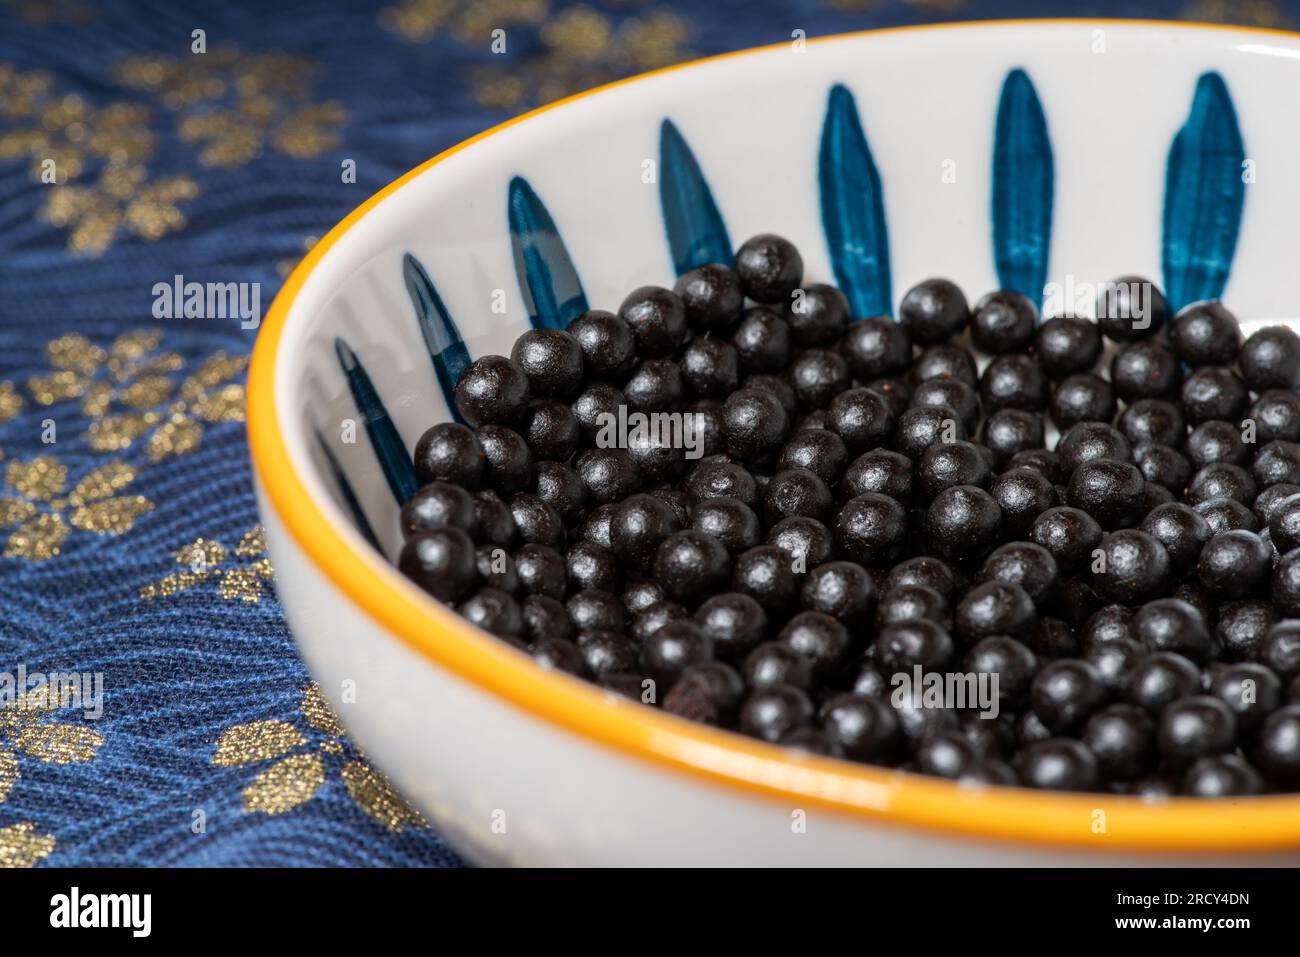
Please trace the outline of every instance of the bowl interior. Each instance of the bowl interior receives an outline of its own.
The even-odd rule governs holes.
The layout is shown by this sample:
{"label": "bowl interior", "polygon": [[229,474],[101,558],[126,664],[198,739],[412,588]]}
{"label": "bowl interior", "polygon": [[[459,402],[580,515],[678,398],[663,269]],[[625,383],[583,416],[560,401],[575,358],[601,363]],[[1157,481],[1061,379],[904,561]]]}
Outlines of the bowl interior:
{"label": "bowl interior", "polygon": [[[314,512],[382,587],[429,608],[428,630],[449,620],[386,563],[399,550],[398,503],[414,486],[409,454],[424,429],[453,415],[447,397],[457,372],[473,357],[504,352],[531,325],[563,324],[585,306],[615,310],[628,291],[642,284],[671,285],[682,268],[715,258],[757,232],[779,232],[801,247],[807,281],[847,285],[856,314],[892,313],[908,287],[929,275],[949,276],[973,299],[998,287],[1016,288],[1058,311],[1090,311],[1092,287],[1105,279],[1136,272],[1165,286],[1174,306],[1217,295],[1250,324],[1287,317],[1300,292],[1287,238],[1300,189],[1287,164],[1300,153],[1300,127],[1285,121],[1290,91],[1300,85],[1300,39],[1275,33],[1151,24],[1065,22],[975,25],[883,32],[771,47],[687,65],[575,98],[476,137],[407,175],[326,237],[291,279],[267,322],[273,341],[255,357],[250,418],[255,453],[276,446],[275,465],[293,474],[278,510]],[[941,818],[944,794],[925,798]]]}

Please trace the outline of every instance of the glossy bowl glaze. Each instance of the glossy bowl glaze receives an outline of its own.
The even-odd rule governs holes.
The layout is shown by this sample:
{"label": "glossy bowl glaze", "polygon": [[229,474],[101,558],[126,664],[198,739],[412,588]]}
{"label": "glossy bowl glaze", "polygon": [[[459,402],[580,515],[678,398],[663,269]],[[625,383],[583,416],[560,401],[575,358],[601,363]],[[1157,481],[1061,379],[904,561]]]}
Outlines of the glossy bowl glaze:
{"label": "glossy bowl glaze", "polygon": [[800,245],[809,281],[838,281],[859,315],[892,312],[903,291],[927,275],[948,275],[973,296],[1003,285],[1069,308],[1098,281],[1132,272],[1158,279],[1175,305],[1220,295],[1251,324],[1294,314],[1300,291],[1291,238],[1300,199],[1300,127],[1286,119],[1300,81],[1300,38],[1278,33],[1152,23],[1045,21],[892,30],[778,45],[672,68],[565,100],[486,132],[430,160],[361,205],[316,246],[287,282],[265,322],[250,371],[249,426],[259,497],[280,596],[305,660],[357,741],[406,796],[467,856],[481,862],[657,864],[936,864],[1293,861],[1300,857],[1300,795],[1199,803],[974,787],[794,753],[630,703],[534,663],[471,625],[406,581],[389,563],[399,547],[398,501],[415,486],[409,451],[425,428],[453,415],[445,395],[471,357],[504,352],[529,325],[561,325],[587,305],[612,309],[638,284],[671,285],[677,273],[760,231],[779,231]]}

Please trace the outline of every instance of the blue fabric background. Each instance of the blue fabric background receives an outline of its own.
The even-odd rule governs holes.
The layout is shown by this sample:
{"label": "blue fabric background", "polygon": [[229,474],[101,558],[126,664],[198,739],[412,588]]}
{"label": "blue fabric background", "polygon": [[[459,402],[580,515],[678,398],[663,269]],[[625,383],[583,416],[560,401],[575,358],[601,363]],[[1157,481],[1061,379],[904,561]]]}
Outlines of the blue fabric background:
{"label": "blue fabric background", "polygon": [[[178,408],[176,390],[218,352],[246,357],[254,335],[230,320],[152,320],[152,285],[181,272],[188,280],[261,282],[263,310],[305,246],[381,185],[440,150],[539,101],[665,62],[787,39],[796,27],[811,35],[924,21],[1070,14],[1228,20],[1286,27],[1300,20],[1300,3],[1129,0],[1071,5],[1017,0],[818,0],[695,3],[625,0],[581,6],[545,0],[392,0],[386,3],[4,1],[0,10],[0,520],[0,631],[0,673],[18,669],[104,672],[107,692],[104,717],[92,722],[71,709],[0,730],[0,863],[60,865],[456,865],[457,858],[435,832],[421,824],[373,814],[349,791],[347,773],[365,766],[353,747],[301,708],[309,677],[297,656],[255,545],[235,550],[257,520],[246,457],[239,368]],[[135,478],[112,493],[128,501],[127,528],[82,529],[66,490],[111,462],[131,470]],[[248,796],[257,778],[287,755],[324,770],[322,783],[290,808],[269,813]],[[231,763],[218,746],[232,726],[281,721],[295,741],[283,754]],[[221,542],[227,552],[213,573],[171,594],[146,595],[166,576],[187,571],[174,557],[197,539]],[[53,186],[33,181],[29,171],[56,140],[85,166],[51,209]],[[69,532],[51,558],[27,557],[10,536],[42,514],[58,514]],[[234,48],[193,104],[191,32],[205,29],[209,51]],[[141,359],[159,361],[153,371],[101,355],[123,331],[159,330]],[[118,413],[146,430],[123,449],[95,449],[95,435]],[[215,123],[211,146],[239,146],[223,165],[204,162],[205,124],[246,94],[233,126]],[[149,439],[175,415],[184,434],[203,429],[196,447],[168,454]],[[32,484],[31,463],[45,456],[67,469],[63,492]],[[51,401],[48,378],[61,362],[83,394]],[[86,407],[98,382],[113,390],[109,411]],[[489,32],[507,28],[508,54],[489,53]],[[87,338],[59,352],[48,344],[70,332]],[[340,183],[340,162],[357,163],[357,183]],[[288,70],[267,54],[287,54],[301,61]],[[47,419],[57,426],[55,443],[41,442]],[[132,124],[153,140],[142,153]],[[197,810],[206,820],[201,834],[191,828]],[[97,110],[85,123],[66,111]]]}

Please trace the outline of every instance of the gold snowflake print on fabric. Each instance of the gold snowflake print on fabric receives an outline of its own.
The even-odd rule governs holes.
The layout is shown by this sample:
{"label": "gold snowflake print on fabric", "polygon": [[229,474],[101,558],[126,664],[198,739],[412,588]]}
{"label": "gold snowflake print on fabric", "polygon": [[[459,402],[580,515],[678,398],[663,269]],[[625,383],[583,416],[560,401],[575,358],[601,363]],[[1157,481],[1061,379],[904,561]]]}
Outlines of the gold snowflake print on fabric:
{"label": "gold snowflake print on fabric", "polygon": [[[21,760],[27,758],[46,764],[74,764],[87,762],[95,758],[104,741],[100,733],[83,725],[58,722],[52,719],[70,703],[68,688],[63,696],[44,689],[22,694],[18,700],[0,708],[0,803],[5,801],[21,777]],[[0,829],[0,867],[31,867],[53,852],[56,841],[54,836],[40,833],[33,822],[24,822]]]}
{"label": "gold snowflake print on fabric", "polygon": [[[120,167],[149,161],[154,151],[154,137],[150,127],[150,110],[145,106],[128,102],[118,102],[97,108],[78,93],[59,93],[50,75],[41,71],[20,71],[5,63],[0,63],[0,120],[4,120],[4,131],[0,135],[0,159],[26,158],[30,161],[29,174],[35,182],[46,182],[47,171],[52,172],[56,183],[63,184],[78,178],[93,166]],[[52,171],[45,160],[54,160]]]}
{"label": "gold snowflake print on fabric", "polygon": [[1179,13],[1182,19],[1204,22],[1212,22],[1280,29],[1290,29],[1293,25],[1292,19],[1276,0],[1194,0]]}
{"label": "gold snowflake print on fabric", "polygon": [[347,122],[347,111],[336,101],[314,99],[311,93],[320,70],[308,60],[280,53],[244,54],[235,46],[223,46],[204,53],[173,57],[145,56],[125,58],[116,68],[117,79],[128,87],[152,95],[176,113],[181,140],[198,146],[201,165],[229,169],[241,167],[270,150],[298,159],[311,159],[339,145],[339,129]]}
{"label": "gold snowflake print on fabric", "polygon": [[92,6],[81,0],[4,0],[4,6],[15,10],[27,24],[40,27],[57,25],[76,26],[85,26],[95,21],[99,12]]}
{"label": "gold snowflake print on fabric", "polygon": [[139,515],[154,509],[153,503],[143,496],[130,494],[127,490],[136,477],[134,468],[118,460],[91,470],[68,490],[68,468],[54,456],[44,455],[25,461],[14,458],[4,468],[4,487],[0,489],[0,530],[7,530],[3,557],[43,561],[59,554],[66,539],[77,529],[107,535],[118,535],[131,529]]}
{"label": "gold snowflake print on fabric", "polygon": [[64,335],[47,344],[46,353],[53,372],[29,379],[28,388],[34,403],[47,406],[78,399],[87,424],[84,434],[91,448],[98,452],[122,452],[142,440],[150,461],[157,462],[193,451],[200,443],[208,424],[244,421],[245,387],[235,380],[246,368],[248,358],[217,352],[190,369],[181,355],[161,349],[162,333],[153,329],[124,333],[105,348],[77,333]]}
{"label": "gold snowflake print on fabric", "polygon": [[68,246],[72,251],[98,256],[108,249],[120,234],[126,233],[152,242],[184,228],[186,220],[179,204],[197,197],[200,192],[198,185],[187,176],[172,176],[151,180],[146,166],[134,164],[106,168],[93,185],[67,185],[53,187],[41,213],[42,218],[51,225],[69,230]]}
{"label": "gold snowflake print on fabric", "polygon": [[32,867],[48,856],[54,849],[57,840],[51,835],[39,833],[33,822],[23,822],[15,825],[0,828],[0,868],[25,868]]}
{"label": "gold snowflake print on fabric", "polygon": [[[631,16],[615,17],[583,4],[554,10],[548,0],[493,0],[486,2],[443,0],[405,0],[380,12],[381,25],[411,42],[423,43],[447,32],[464,46],[489,45],[494,29],[505,29],[506,55],[491,56],[492,65],[470,69],[469,80],[475,97],[483,107],[510,109],[542,104],[625,76],[682,62],[692,55],[686,44],[692,31],[688,22],[669,10],[652,8]],[[524,37],[515,37],[516,30],[541,43],[542,52],[518,59],[511,51],[523,48]]]}
{"label": "gold snowflake print on fabric", "polygon": [[512,108],[543,104],[623,77],[679,63],[693,56],[686,44],[692,31],[688,23],[673,12],[655,10],[615,22],[610,16],[591,7],[568,7],[545,22],[538,34],[545,50],[516,66],[507,63],[473,70],[469,76],[476,99],[485,107]]}
{"label": "gold snowflake print on fabric", "polygon": [[246,533],[231,553],[220,541],[201,537],[177,551],[173,557],[182,569],[140,589],[140,596],[146,600],[170,597],[193,589],[206,582],[218,582],[218,593],[225,600],[255,603],[260,601],[267,583],[273,580],[273,571],[267,552],[262,526],[258,524]]}
{"label": "gold snowflake print on fabric", "polygon": [[462,44],[487,43],[493,29],[522,25],[536,25],[544,20],[551,7],[547,0],[438,0],[405,0],[381,10],[379,20],[383,27],[411,42],[424,43],[447,32],[453,33]]}
{"label": "gold snowflake print on fabric", "polygon": [[18,393],[13,383],[9,381],[0,381],[0,424],[9,421],[17,416],[24,406],[25,402],[22,395]]}
{"label": "gold snowflake print on fabric", "polygon": [[[345,730],[326,703],[317,685],[313,682],[303,689],[298,721],[260,720],[232,726],[222,733],[210,762],[217,767],[266,765],[242,791],[244,813],[282,814],[300,807],[316,796],[325,784],[330,769],[339,762],[348,745]],[[400,832],[407,826],[426,827],[423,817],[403,801],[388,781],[365,761],[349,757],[337,770],[350,796],[363,811],[390,831]]]}
{"label": "gold snowflake print on fabric", "polygon": [[180,204],[199,195],[198,185],[187,176],[152,177],[149,165],[156,149],[149,107],[139,103],[121,100],[97,107],[78,93],[61,93],[48,73],[21,71],[0,62],[0,160],[26,158],[33,181],[48,184],[39,218],[68,232],[68,249],[92,256],[102,254],[119,236],[130,235],[153,241],[186,225]]}

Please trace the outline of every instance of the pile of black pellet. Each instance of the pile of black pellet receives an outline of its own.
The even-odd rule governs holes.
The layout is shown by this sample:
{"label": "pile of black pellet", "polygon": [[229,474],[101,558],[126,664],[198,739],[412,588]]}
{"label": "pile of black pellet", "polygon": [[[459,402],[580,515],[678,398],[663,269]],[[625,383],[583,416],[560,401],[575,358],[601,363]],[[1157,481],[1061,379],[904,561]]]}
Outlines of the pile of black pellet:
{"label": "pile of black pellet", "polygon": [[[1128,276],[1099,289],[1096,321],[1063,315],[1040,323],[1034,302],[1014,292],[992,292],[971,308],[960,289],[942,278],[921,282],[903,297],[898,317],[853,317],[839,289],[803,282],[802,258],[786,239],[762,234],[743,244],[731,265],[707,264],[684,274],[673,288],[639,287],[612,313],[591,309],[562,329],[525,332],[508,357],[484,356],[465,369],[455,388],[459,423],[434,424],[414,450],[421,488],[402,509],[402,571],[432,595],[538,661],[672,713],[807,751],[968,781],[1058,789],[1220,797],[1300,788],[1300,336],[1275,325],[1243,339],[1237,320],[1217,301],[1191,304],[1172,316],[1158,288]],[[1103,336],[1116,345],[1103,378]]]}

